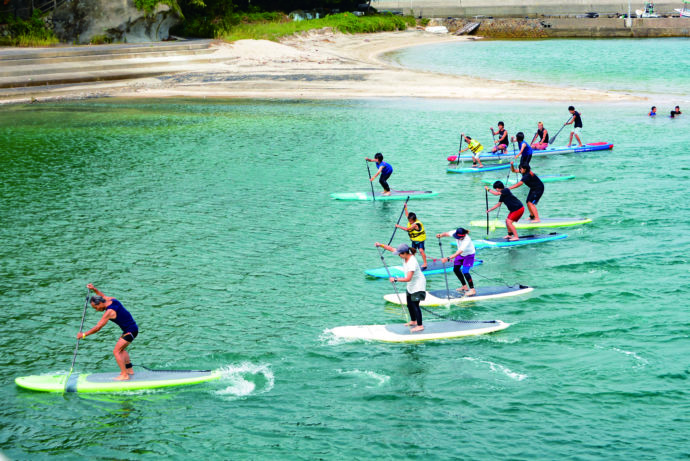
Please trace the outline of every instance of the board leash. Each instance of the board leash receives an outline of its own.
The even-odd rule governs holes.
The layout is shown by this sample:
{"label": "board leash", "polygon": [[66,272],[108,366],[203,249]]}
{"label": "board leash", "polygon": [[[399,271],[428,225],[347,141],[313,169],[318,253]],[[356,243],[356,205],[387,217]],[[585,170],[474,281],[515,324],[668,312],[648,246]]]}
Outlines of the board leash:
{"label": "board leash", "polygon": [[[390,279],[391,278],[392,278],[391,274],[387,265],[381,249],[377,245],[377,249],[385,269]],[[393,287],[399,303],[401,305],[401,309],[402,309],[404,313],[404,306],[401,300],[400,295],[397,289],[396,283],[392,282]]]}
{"label": "board leash", "polygon": [[447,272],[443,263],[444,256],[443,254],[442,243],[441,238],[438,238],[438,241],[440,250],[441,258],[441,262],[443,269],[444,278],[447,291],[447,307],[450,308],[450,293],[448,279]]}
{"label": "board leash", "polygon": [[138,365],[132,365],[135,366],[140,367],[146,370],[147,371],[156,373],[175,372],[211,372],[214,370],[185,370],[177,369],[167,370],[169,369],[161,370],[153,369],[146,367],[147,366],[136,364]]}
{"label": "board leash", "polygon": [[451,318],[449,315],[445,315],[439,314],[435,312],[420,305],[420,308],[424,311],[430,314],[434,317],[459,323],[470,324],[492,323],[496,323],[496,320],[492,320],[488,321],[484,320],[459,320]]}
{"label": "board leash", "polygon": [[372,179],[370,171],[369,164],[368,160],[365,159],[365,162],[367,169],[369,177],[370,187],[371,185],[372,197],[372,198],[375,203],[375,195],[372,181],[370,180]]}
{"label": "board leash", "polygon": [[410,198],[409,194],[405,201],[403,208],[397,221],[397,223],[391,236],[388,243],[389,247],[393,239],[395,234],[397,230],[397,225],[399,225],[399,223],[405,210],[407,204]]}

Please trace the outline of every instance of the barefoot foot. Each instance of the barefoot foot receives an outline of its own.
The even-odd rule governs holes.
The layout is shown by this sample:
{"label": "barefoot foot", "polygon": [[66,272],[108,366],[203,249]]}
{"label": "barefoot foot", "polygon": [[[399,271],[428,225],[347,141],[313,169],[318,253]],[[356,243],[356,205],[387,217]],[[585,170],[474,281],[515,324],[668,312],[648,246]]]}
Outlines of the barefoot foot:
{"label": "barefoot foot", "polygon": [[469,291],[465,293],[465,296],[472,296],[476,295],[476,290],[474,289],[473,289],[469,290]]}
{"label": "barefoot foot", "polygon": [[415,332],[424,330],[424,326],[417,326],[413,328],[409,331],[411,332]]}
{"label": "barefoot foot", "polygon": [[130,378],[129,374],[121,374],[117,377],[113,379],[115,380],[122,381],[129,380]]}

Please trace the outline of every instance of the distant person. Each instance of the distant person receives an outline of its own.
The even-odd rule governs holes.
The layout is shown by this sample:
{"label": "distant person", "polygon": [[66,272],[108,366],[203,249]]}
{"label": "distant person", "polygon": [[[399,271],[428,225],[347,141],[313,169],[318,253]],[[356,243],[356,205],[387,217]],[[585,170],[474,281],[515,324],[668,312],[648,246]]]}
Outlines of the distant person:
{"label": "distant person", "polygon": [[679,108],[679,106],[675,106],[674,110],[671,112],[675,115],[673,116],[681,115],[682,113]]}
{"label": "distant person", "polygon": [[138,327],[132,316],[117,299],[105,296],[102,292],[95,288],[90,282],[86,287],[96,293],[96,296],[90,296],[89,301],[92,307],[96,310],[104,313],[98,323],[91,329],[77,334],[77,339],[83,339],[88,336],[97,332],[106,325],[108,321],[112,321],[120,327],[123,333],[117,342],[113,351],[116,361],[120,369],[120,375],[114,380],[129,380],[130,376],[134,374],[130,357],[126,349],[138,335]]}
{"label": "distant person", "polygon": [[483,166],[480,159],[480,154],[483,149],[483,146],[477,140],[473,140],[470,136],[468,136],[461,134],[468,146],[457,154],[459,155],[463,152],[467,151],[468,149],[472,152],[473,166],[477,166],[481,169]]}
{"label": "distant person", "polygon": [[524,132],[518,132],[513,140],[513,141],[517,140],[518,144],[518,152],[513,159],[520,157],[520,167],[525,166],[529,166],[532,156],[533,152],[531,147],[524,141]]}
{"label": "distant person", "polygon": [[578,147],[583,147],[580,137],[582,129],[582,123],[581,114],[575,110],[574,106],[569,106],[568,109],[572,116],[570,120],[565,125],[574,124],[572,131],[571,130],[568,146],[569,148],[572,144],[573,137],[574,135],[578,142]]}
{"label": "distant person", "polygon": [[657,112],[657,110],[656,106],[652,106],[650,111],[648,115],[651,117],[655,117]]}
{"label": "distant person", "polygon": [[491,127],[491,131],[493,136],[498,135],[498,139],[494,141],[495,146],[493,147],[491,152],[495,154],[498,150],[501,153],[506,153],[508,148],[509,140],[508,132],[505,129],[504,122],[500,121],[499,120],[498,124],[498,131],[494,131],[494,127]]}
{"label": "distant person", "polygon": [[418,220],[416,214],[412,212],[408,212],[407,204],[405,204],[404,209],[408,222],[408,226],[404,227],[396,224],[396,228],[399,228],[408,232],[413,248],[419,251],[423,259],[423,265],[420,270],[425,271],[427,268],[427,258],[425,252],[425,246],[426,234],[423,223]]}
{"label": "distant person", "polygon": [[407,282],[406,297],[407,305],[410,317],[410,321],[404,325],[412,327],[410,331],[415,332],[424,330],[420,302],[426,298],[426,279],[422,272],[417,260],[414,255],[417,251],[405,244],[401,244],[396,248],[376,242],[375,246],[379,247],[392,252],[403,260],[403,271],[405,274],[405,278],[390,277],[389,279],[392,283],[403,282]]}
{"label": "distant person", "polygon": [[391,195],[390,188],[387,182],[391,175],[393,171],[393,167],[389,164],[383,161],[383,155],[380,153],[376,153],[373,159],[365,157],[367,162],[375,162],[378,170],[372,177],[370,180],[372,183],[376,177],[380,175],[379,182],[384,190],[382,195],[387,196]]}
{"label": "distant person", "polygon": [[543,194],[545,189],[543,183],[531,169],[529,165],[524,166],[520,165],[517,171],[511,161],[511,171],[516,173],[518,172],[522,174],[522,178],[515,184],[509,187],[510,190],[518,188],[524,184],[529,188],[529,190],[526,201],[530,214],[530,222],[536,223],[540,222],[538,211],[536,206]]}
{"label": "distant person", "polygon": [[538,129],[533,138],[531,146],[533,149],[540,150],[544,150],[548,148],[549,144],[549,136],[548,132],[544,127],[542,122],[538,122]]}
{"label": "distant person", "polygon": [[509,211],[509,213],[505,221],[508,234],[503,238],[513,241],[520,240],[516,229],[514,223],[520,219],[524,212],[524,206],[500,180],[493,183],[493,189],[489,189],[486,185],[485,189],[489,192],[494,195],[500,196],[497,204],[491,208],[487,210],[487,214],[499,207],[503,203],[505,203]]}
{"label": "distant person", "polygon": [[462,285],[457,291],[466,291],[465,296],[472,296],[476,295],[476,291],[474,287],[473,280],[470,274],[470,269],[473,267],[475,258],[475,248],[469,236],[469,230],[460,227],[455,230],[452,230],[445,233],[436,234],[436,238],[448,237],[452,237],[456,239],[457,243],[457,251],[448,257],[442,259],[442,264],[454,259],[454,266],[453,271],[456,276]]}

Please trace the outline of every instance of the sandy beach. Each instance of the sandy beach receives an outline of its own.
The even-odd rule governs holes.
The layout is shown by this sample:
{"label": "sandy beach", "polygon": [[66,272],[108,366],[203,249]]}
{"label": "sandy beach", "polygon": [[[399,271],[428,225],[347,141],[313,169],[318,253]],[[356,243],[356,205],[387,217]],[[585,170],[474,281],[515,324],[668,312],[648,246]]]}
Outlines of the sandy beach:
{"label": "sandy beach", "polygon": [[565,91],[560,87],[520,82],[498,82],[479,77],[467,77],[404,69],[386,61],[382,56],[387,52],[401,48],[425,44],[472,40],[477,38],[433,34],[418,30],[351,35],[338,33],[325,29],[286,38],[280,43],[261,40],[244,40],[231,43],[216,42],[217,54],[226,58],[223,62],[204,65],[197,65],[174,75],[131,81],[122,87],[101,90],[108,95],[126,97],[203,97],[248,98],[342,99],[405,97],[436,98],[568,101],[619,101],[640,99],[632,95],[580,89],[569,89]]}

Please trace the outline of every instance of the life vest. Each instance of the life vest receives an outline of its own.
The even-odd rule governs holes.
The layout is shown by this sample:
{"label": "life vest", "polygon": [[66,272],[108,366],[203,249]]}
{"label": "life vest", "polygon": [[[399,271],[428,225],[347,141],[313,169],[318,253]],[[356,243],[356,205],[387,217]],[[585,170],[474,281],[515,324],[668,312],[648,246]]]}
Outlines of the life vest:
{"label": "life vest", "polygon": [[480,153],[483,149],[483,146],[478,142],[479,141],[472,139],[468,145],[468,147],[472,152],[476,154]]}
{"label": "life vest", "polygon": [[[424,227],[422,223],[418,220],[412,224],[413,228],[412,230],[408,231],[409,236],[412,241],[421,242],[426,241],[426,235]],[[417,224],[419,226],[419,230],[416,229]]]}

